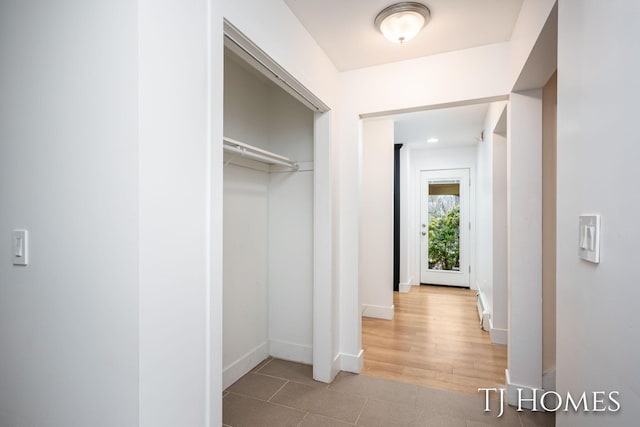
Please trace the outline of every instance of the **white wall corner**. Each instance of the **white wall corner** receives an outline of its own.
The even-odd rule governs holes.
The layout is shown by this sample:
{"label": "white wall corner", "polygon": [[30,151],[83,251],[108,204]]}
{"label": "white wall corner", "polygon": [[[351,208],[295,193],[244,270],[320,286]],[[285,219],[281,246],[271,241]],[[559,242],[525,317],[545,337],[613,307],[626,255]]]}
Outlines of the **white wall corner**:
{"label": "white wall corner", "polygon": [[269,340],[269,355],[273,357],[285,360],[306,364],[312,364],[313,360],[313,352],[311,346],[292,343],[284,341],[274,340]]}
{"label": "white wall corner", "polygon": [[409,281],[401,283],[399,283],[399,292],[404,293],[408,293],[410,290],[412,285],[410,279]]}
{"label": "white wall corner", "polygon": [[269,343],[266,341],[252,349],[239,359],[223,369],[223,390],[230,386],[269,356]]}
{"label": "white wall corner", "polygon": [[359,374],[363,368],[364,362],[364,351],[362,348],[357,355],[346,354],[344,353],[340,353],[340,369],[343,371]]}
{"label": "white wall corner", "polygon": [[[543,391],[537,388],[513,383],[511,381],[508,368],[505,371],[505,379],[507,390],[507,403],[517,409],[521,408],[532,409],[534,408],[532,400],[534,396],[538,397],[542,395]],[[536,405],[536,410],[541,411],[539,401]]]}
{"label": "white wall corner", "polygon": [[394,305],[388,306],[382,306],[362,304],[362,316],[366,317],[383,319],[386,320],[393,320],[394,316]]}
{"label": "white wall corner", "polygon": [[470,261],[469,262],[469,267],[471,268],[469,285],[469,289],[480,292],[480,288],[477,281],[477,267],[472,264],[472,260],[477,256],[474,252],[476,252],[472,249],[476,246],[475,239],[475,233],[476,235],[475,227],[475,223],[476,219],[474,218],[471,220],[472,224],[472,228],[470,234],[470,243],[469,245],[471,249],[469,251],[470,255],[469,256]]}

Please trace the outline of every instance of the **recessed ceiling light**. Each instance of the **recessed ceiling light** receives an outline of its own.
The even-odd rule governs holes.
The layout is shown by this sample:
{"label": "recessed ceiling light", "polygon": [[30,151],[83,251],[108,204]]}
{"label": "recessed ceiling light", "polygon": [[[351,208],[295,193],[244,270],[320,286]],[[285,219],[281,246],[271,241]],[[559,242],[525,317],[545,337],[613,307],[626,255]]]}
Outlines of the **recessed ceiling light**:
{"label": "recessed ceiling light", "polygon": [[428,141],[426,142],[431,143],[436,143],[440,140],[437,138],[430,138],[426,140]]}
{"label": "recessed ceiling light", "polygon": [[428,22],[430,18],[430,11],[425,5],[415,2],[401,2],[392,5],[382,10],[376,17],[374,23],[384,36],[391,41],[398,43],[403,43],[415,37],[418,33]]}

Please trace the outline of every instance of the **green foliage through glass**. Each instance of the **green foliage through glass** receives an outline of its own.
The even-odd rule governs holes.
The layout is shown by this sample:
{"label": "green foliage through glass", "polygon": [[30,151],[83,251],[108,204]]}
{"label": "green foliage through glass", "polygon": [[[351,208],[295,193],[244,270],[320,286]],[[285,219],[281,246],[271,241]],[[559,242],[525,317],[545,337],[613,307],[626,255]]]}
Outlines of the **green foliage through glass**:
{"label": "green foliage through glass", "polygon": [[429,233],[428,248],[429,260],[428,258],[429,269],[444,270],[459,270],[460,266],[460,206],[458,205],[447,211],[444,215],[437,217],[432,217],[428,229]]}

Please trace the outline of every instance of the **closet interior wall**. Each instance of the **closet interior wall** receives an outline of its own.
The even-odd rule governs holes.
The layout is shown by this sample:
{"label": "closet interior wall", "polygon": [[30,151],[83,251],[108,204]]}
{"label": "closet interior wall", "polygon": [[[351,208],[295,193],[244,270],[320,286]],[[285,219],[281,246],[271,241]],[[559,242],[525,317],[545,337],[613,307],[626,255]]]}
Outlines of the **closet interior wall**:
{"label": "closet interior wall", "polygon": [[[313,169],[283,172],[270,171],[269,165],[225,153],[224,181],[223,256],[223,380],[225,388],[250,370],[269,355],[303,363],[312,364],[313,226]],[[313,113],[303,105],[227,50],[225,54],[224,132],[225,136],[298,161],[313,163]]]}

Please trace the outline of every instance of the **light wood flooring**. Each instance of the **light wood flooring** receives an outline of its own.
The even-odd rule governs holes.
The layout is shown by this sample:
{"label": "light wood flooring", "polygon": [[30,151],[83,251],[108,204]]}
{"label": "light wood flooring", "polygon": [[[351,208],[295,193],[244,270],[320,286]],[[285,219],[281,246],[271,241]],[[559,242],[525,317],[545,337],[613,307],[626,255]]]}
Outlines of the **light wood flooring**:
{"label": "light wood flooring", "polygon": [[395,317],[392,321],[362,317],[362,339],[364,351],[364,374],[441,389],[478,395],[477,388],[504,387],[504,374],[507,364],[507,346],[491,344],[489,334],[480,328],[476,304],[476,292],[468,289],[432,286],[413,286],[409,293],[394,292]]}

